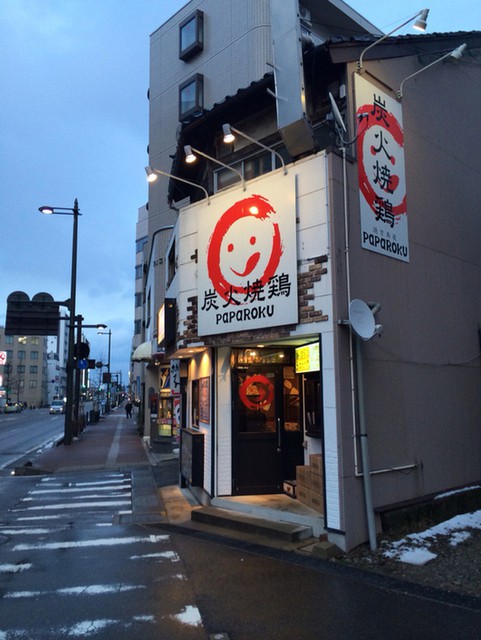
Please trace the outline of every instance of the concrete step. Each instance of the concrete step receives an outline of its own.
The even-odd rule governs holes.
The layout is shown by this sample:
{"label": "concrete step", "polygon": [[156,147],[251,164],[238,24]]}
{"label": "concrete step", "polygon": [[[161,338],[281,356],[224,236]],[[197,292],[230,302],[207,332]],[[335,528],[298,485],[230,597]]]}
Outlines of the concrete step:
{"label": "concrete step", "polygon": [[267,537],[288,542],[294,542],[312,537],[313,533],[311,527],[287,522],[278,522],[264,519],[259,517],[212,506],[203,506],[205,507],[194,508],[191,513],[191,520],[202,523]]}

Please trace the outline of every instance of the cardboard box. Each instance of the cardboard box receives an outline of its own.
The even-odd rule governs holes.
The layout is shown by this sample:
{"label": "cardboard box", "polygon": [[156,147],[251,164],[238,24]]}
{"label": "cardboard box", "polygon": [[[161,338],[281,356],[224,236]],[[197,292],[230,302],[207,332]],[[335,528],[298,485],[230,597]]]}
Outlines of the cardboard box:
{"label": "cardboard box", "polygon": [[310,465],[312,473],[322,476],[323,474],[323,458],[322,454],[311,454],[309,457]]}
{"label": "cardboard box", "polygon": [[297,489],[297,499],[308,507],[321,513],[325,512],[324,511],[324,500],[323,495],[315,492],[308,488],[298,484]]}
{"label": "cardboard box", "polygon": [[310,477],[310,481],[307,487],[315,493],[323,495],[324,491],[324,480],[322,476],[311,472]]}
{"label": "cardboard box", "polygon": [[296,484],[297,486],[296,480],[289,480],[283,482],[283,492],[291,497],[296,498]]}
{"label": "cardboard box", "polygon": [[297,484],[296,489],[296,496],[299,501],[307,505],[309,488],[308,490],[307,487]]}
{"label": "cardboard box", "polygon": [[296,477],[297,483],[302,485],[306,487],[310,487],[310,475],[311,471],[309,465],[305,465],[301,466],[296,466]]}

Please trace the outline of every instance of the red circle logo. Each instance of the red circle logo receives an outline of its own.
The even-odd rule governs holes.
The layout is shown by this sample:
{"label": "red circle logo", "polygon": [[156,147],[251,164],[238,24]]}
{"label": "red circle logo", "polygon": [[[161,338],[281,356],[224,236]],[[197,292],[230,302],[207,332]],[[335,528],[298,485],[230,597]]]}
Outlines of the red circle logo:
{"label": "red circle logo", "polygon": [[218,294],[224,299],[239,305],[240,301],[232,301],[232,294],[247,295],[250,286],[255,282],[260,286],[265,286],[275,274],[283,251],[279,226],[273,219],[276,213],[269,201],[258,194],[237,202],[224,212],[216,224],[207,246],[207,268],[209,278]]}

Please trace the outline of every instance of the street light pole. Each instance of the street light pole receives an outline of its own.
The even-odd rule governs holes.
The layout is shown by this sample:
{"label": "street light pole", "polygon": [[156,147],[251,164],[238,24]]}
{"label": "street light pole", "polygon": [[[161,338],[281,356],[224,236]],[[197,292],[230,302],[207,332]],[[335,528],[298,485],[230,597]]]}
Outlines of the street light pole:
{"label": "street light pole", "polygon": [[77,258],[78,236],[78,218],[80,214],[77,197],[75,199],[73,208],[56,207],[46,206],[39,207],[39,211],[47,215],[73,215],[72,256],[70,298],[68,307],[69,309],[69,334],[68,345],[67,368],[66,411],[65,416],[64,439],[64,445],[70,445],[73,437],[73,413],[74,377],[75,373],[74,362],[75,330],[76,285],[77,277]]}
{"label": "street light pole", "polygon": [[111,404],[111,375],[110,371],[111,363],[111,331],[110,328],[108,332],[104,332],[98,331],[98,335],[108,335],[108,352],[107,373],[108,377],[107,386],[107,394],[105,411],[108,413],[110,412]]}

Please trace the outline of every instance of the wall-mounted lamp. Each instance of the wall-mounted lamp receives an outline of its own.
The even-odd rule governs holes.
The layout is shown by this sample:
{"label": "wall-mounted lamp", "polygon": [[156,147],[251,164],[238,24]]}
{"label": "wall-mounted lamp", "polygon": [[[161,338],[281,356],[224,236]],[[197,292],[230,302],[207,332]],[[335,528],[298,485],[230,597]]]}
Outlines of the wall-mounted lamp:
{"label": "wall-mounted lamp", "polygon": [[184,146],[185,159],[187,163],[192,163],[196,161],[196,156],[199,155],[237,174],[243,185],[243,190],[246,190],[245,180],[242,174],[236,169],[210,156],[199,150],[194,148],[189,145]]}
{"label": "wall-mounted lamp", "polygon": [[235,128],[229,124],[223,124],[223,132],[224,136],[223,139],[225,143],[232,143],[235,139],[235,133],[275,155],[280,161],[285,175],[288,172],[282,157],[278,152],[248,135]]}
{"label": "wall-mounted lamp", "polygon": [[365,53],[386,39],[391,35],[414,20],[413,28],[420,31],[425,32],[427,25],[427,20],[429,9],[423,9],[394,29],[380,38],[363,50],[358,61],[357,66],[357,71],[360,73],[362,70],[362,64]]}
{"label": "wall-mounted lamp", "polygon": [[203,191],[207,200],[207,204],[210,205],[210,200],[209,195],[207,191],[203,186],[193,182],[185,179],[152,167],[148,165],[145,169],[147,176],[147,181],[150,183],[156,182],[158,175],[162,175],[170,178],[187,184],[195,187]]}
{"label": "wall-mounted lamp", "polygon": [[428,69],[433,66],[444,60],[450,59],[454,62],[458,62],[467,48],[467,44],[464,43],[455,49],[412,74],[408,76],[402,81],[399,89],[397,93],[397,97],[402,100],[403,94],[403,88],[406,81],[414,77]]}

